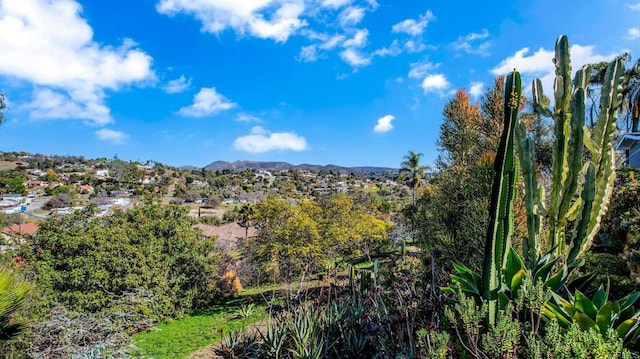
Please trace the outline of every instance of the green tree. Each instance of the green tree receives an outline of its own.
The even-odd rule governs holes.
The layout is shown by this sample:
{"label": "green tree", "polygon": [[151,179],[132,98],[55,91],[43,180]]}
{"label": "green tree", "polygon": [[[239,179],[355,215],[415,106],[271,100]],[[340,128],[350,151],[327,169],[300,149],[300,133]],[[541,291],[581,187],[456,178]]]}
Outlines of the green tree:
{"label": "green tree", "polygon": [[257,235],[244,242],[244,248],[248,256],[258,267],[261,272],[268,274],[271,280],[290,279],[297,276],[313,273],[319,270],[333,268],[341,257],[344,262],[363,254],[368,254],[388,244],[388,233],[391,227],[391,223],[377,218],[368,212],[364,206],[355,203],[352,197],[345,194],[341,194],[325,199],[319,203],[312,201],[302,201],[296,204],[283,199],[271,197],[254,205],[254,223],[259,230]]}
{"label": "green tree", "polygon": [[326,242],[329,257],[335,254],[348,260],[361,255],[369,255],[378,248],[387,244],[388,232],[391,228],[392,223],[380,219],[370,212],[370,208],[356,202],[353,196],[340,193],[319,202],[320,210],[318,219],[321,235]]}
{"label": "green tree", "polygon": [[120,312],[124,303],[130,303],[131,296],[142,295],[134,308],[126,308],[126,312],[159,318],[180,316],[209,304],[216,298],[216,259],[211,254],[214,246],[212,241],[202,240],[200,233],[193,228],[194,221],[188,216],[188,209],[177,206],[165,206],[149,199],[126,212],[118,211],[108,217],[94,217],[97,207],[91,206],[72,215],[49,219],[41,225],[37,234],[29,239],[29,246],[23,247],[24,255],[36,276],[38,286],[46,295],[45,307],[61,305],[76,311],[109,313]]}
{"label": "green tree", "polygon": [[316,205],[310,202],[304,202],[299,205],[295,205],[287,200],[272,197],[259,202],[255,206],[256,225],[260,229],[257,236],[247,240],[244,247],[251,259],[258,265],[261,272],[266,273],[271,281],[278,281],[282,279],[289,280],[293,277],[313,272],[319,266],[322,250],[321,239],[318,229],[317,223],[313,217],[313,213],[319,211]]}
{"label": "green tree", "polygon": [[25,186],[24,185],[25,178],[21,176],[17,176],[11,179],[10,179],[8,183],[7,184],[7,192],[10,193],[18,194],[22,195],[26,195],[27,191]]}
{"label": "green tree", "polygon": [[118,183],[124,183],[128,184],[135,183],[140,179],[143,173],[137,166],[135,162],[126,162],[121,160],[116,156],[109,162],[108,167],[110,176]]}

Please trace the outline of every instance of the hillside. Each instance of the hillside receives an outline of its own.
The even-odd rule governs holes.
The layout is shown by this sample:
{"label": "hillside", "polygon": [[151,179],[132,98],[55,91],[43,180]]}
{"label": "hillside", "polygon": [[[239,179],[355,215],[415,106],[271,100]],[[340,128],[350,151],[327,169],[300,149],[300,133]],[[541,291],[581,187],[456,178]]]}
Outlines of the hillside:
{"label": "hillside", "polygon": [[312,170],[318,171],[322,170],[329,171],[335,171],[348,173],[352,173],[360,175],[370,173],[381,173],[386,172],[395,173],[399,169],[380,167],[365,166],[357,167],[344,167],[330,164],[328,165],[319,165],[307,164],[293,165],[286,162],[249,161],[238,161],[234,162],[220,161],[216,161],[204,167],[207,171],[220,171],[224,170],[239,171],[246,169],[252,169],[276,171],[281,171],[293,169]]}

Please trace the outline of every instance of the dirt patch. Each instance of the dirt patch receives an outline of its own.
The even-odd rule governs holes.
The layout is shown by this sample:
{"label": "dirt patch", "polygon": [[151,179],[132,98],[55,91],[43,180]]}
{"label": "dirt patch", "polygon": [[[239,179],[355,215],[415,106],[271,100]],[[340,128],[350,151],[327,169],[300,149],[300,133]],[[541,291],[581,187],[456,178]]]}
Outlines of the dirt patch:
{"label": "dirt patch", "polygon": [[15,169],[17,167],[18,163],[10,161],[0,161],[0,171],[4,171],[11,170]]}

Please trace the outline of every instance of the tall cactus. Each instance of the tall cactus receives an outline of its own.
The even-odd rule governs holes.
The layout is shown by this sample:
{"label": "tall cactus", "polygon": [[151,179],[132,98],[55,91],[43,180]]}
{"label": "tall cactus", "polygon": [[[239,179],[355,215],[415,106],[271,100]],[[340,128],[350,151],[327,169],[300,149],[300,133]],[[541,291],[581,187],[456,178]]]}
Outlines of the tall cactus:
{"label": "tall cactus", "polygon": [[[613,139],[616,123],[616,110],[621,97],[620,88],[624,67],[623,58],[617,58],[608,65],[604,83],[601,89],[600,112],[594,131],[585,127],[585,99],[591,67],[585,66],[576,72],[575,79],[571,81],[570,49],[567,37],[563,35],[556,41],[554,62],[556,76],[554,86],[554,107],[553,112],[542,104],[544,96],[540,79],[534,80],[532,87],[534,107],[539,114],[554,119],[553,131],[555,136],[553,148],[552,183],[549,203],[545,204],[543,188],[536,181],[533,139],[526,136],[524,125],[520,123],[517,129],[517,147],[522,165],[525,189],[525,206],[527,213],[528,236],[524,243],[525,258],[530,267],[539,254],[553,249],[556,257],[563,257],[568,264],[583,256],[590,247],[599,229],[601,217],[606,211],[612,192],[615,177]],[[546,241],[540,238],[540,222],[545,218],[549,231]],[[590,160],[585,160],[583,151],[585,147],[590,151]],[[573,233],[567,233],[566,229],[573,220]]]}
{"label": "tall cactus", "polygon": [[489,300],[489,307],[488,320],[491,325],[495,324],[497,313],[497,293],[502,282],[502,275],[510,248],[510,242],[513,225],[513,211],[514,191],[518,170],[518,165],[514,155],[514,139],[521,94],[521,79],[519,73],[515,71],[506,77],[504,108],[504,126],[495,161],[495,173],[491,199],[489,225],[485,245],[485,253],[483,269],[483,283],[484,297]]}

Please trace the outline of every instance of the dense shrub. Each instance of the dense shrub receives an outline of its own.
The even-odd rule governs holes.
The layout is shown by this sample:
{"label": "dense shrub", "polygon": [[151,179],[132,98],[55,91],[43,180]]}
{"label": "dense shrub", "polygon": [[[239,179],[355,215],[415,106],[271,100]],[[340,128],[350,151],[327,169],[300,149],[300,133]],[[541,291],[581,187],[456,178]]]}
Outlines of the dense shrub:
{"label": "dense shrub", "polygon": [[608,211],[602,219],[602,227],[594,242],[591,254],[586,257],[585,273],[595,271],[597,277],[590,289],[595,289],[601,283],[611,283],[611,297],[618,298],[638,289],[638,278],[640,258],[640,184],[635,177],[634,171],[630,169],[623,169],[618,171],[617,178]]}
{"label": "dense shrub", "polygon": [[[187,209],[148,202],[126,212],[116,211],[112,216],[95,218],[96,207],[92,206],[68,216],[50,219],[42,224],[37,234],[31,238],[22,255],[45,297],[43,305],[47,309],[62,305],[74,311],[100,313],[122,312],[143,314],[155,318],[180,316],[211,303],[216,297],[216,260],[211,256],[213,243],[204,239],[192,228],[193,222],[188,216]],[[133,303],[126,298],[141,290],[145,291],[147,300],[140,300]]]}
{"label": "dense shrub", "polygon": [[589,273],[595,272],[595,277],[588,292],[594,292],[600,284],[609,285],[611,298],[615,299],[619,299],[636,290],[638,286],[637,283],[630,278],[630,271],[627,262],[623,259],[615,255],[608,253],[588,253],[585,258],[585,263],[584,272]]}
{"label": "dense shrub", "polygon": [[62,208],[71,206],[73,201],[71,195],[67,193],[61,193],[48,200],[42,208],[45,210],[49,210],[57,208]]}

